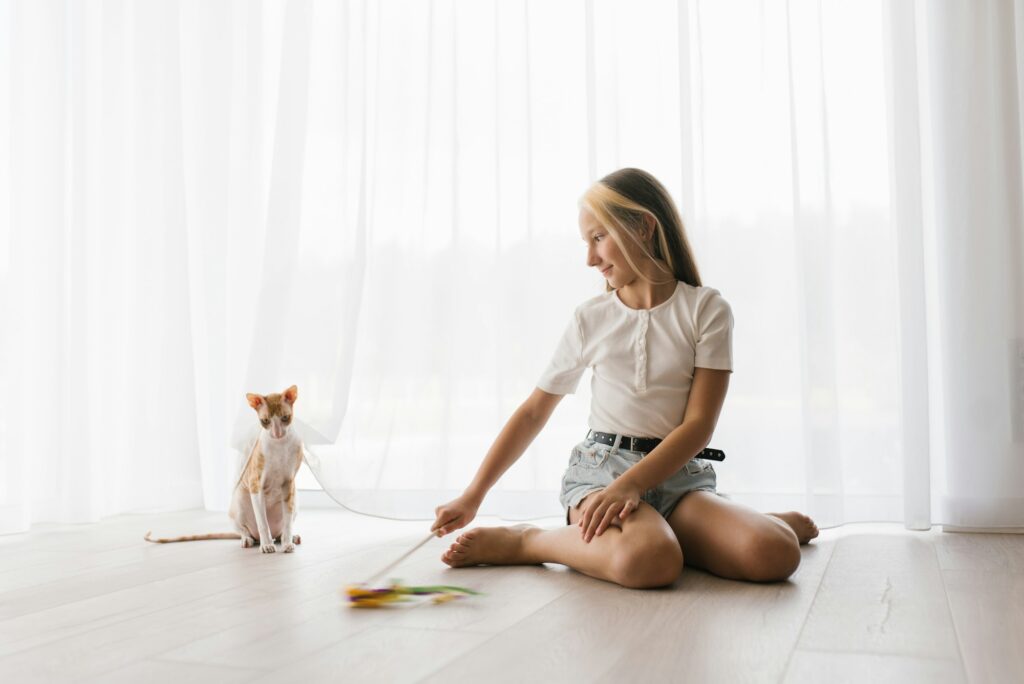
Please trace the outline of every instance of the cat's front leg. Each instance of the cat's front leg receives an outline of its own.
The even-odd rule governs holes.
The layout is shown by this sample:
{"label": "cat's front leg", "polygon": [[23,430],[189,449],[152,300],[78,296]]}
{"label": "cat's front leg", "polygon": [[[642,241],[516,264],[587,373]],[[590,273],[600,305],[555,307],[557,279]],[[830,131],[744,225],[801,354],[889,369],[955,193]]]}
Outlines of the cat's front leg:
{"label": "cat's front leg", "polygon": [[296,512],[295,487],[294,480],[284,485],[284,499],[282,507],[282,527],[281,540],[284,554],[294,552],[295,548],[295,540],[292,535],[292,527]]}
{"label": "cat's front leg", "polygon": [[271,535],[266,509],[265,498],[261,487],[257,492],[250,492],[250,496],[257,524],[260,537],[260,545],[262,553],[272,553],[276,552],[273,538]]}

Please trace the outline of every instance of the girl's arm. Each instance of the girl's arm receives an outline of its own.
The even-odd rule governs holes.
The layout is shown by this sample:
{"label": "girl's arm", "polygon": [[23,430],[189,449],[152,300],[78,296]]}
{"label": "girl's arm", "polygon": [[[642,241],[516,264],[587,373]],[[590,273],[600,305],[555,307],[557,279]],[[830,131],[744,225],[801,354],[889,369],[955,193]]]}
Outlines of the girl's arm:
{"label": "girl's arm", "polygon": [[435,509],[436,519],[430,530],[441,536],[465,526],[473,519],[487,492],[508,468],[519,458],[546,423],[562,396],[547,393],[536,388],[531,395],[515,412],[506,424],[488,452],[471,484],[460,497]]}
{"label": "girl's arm", "polygon": [[696,368],[682,424],[676,428],[652,451],[604,489],[586,497],[579,523],[584,540],[589,542],[592,537],[601,535],[617,516],[621,520],[638,507],[642,492],[655,487],[676,472],[708,445],[715,428],[728,388],[730,371]]}
{"label": "girl's arm", "polygon": [[731,371],[696,368],[682,424],[676,428],[652,451],[622,475],[643,491],[656,487],[678,471],[709,444],[715,429],[728,388]]}
{"label": "girl's arm", "polygon": [[546,423],[563,396],[551,394],[535,388],[528,399],[517,409],[499,434],[486,456],[471,484],[466,488],[466,494],[480,501],[508,468],[516,462]]}

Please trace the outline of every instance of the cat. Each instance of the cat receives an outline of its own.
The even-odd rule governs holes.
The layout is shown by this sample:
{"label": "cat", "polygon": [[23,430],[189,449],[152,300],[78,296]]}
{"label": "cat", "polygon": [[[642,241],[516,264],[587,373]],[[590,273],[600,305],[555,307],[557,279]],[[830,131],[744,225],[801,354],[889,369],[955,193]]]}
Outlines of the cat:
{"label": "cat", "polygon": [[292,525],[297,513],[295,479],[303,458],[303,447],[301,439],[291,427],[294,406],[299,390],[293,385],[281,393],[263,396],[251,393],[246,395],[249,404],[256,412],[263,428],[233,491],[229,513],[238,533],[220,533],[169,538],[152,538],[148,531],[144,540],[156,543],[164,543],[213,539],[241,539],[243,548],[250,548],[258,543],[262,553],[275,553],[275,541],[281,541],[283,553],[291,553],[301,541],[301,536],[292,534]]}

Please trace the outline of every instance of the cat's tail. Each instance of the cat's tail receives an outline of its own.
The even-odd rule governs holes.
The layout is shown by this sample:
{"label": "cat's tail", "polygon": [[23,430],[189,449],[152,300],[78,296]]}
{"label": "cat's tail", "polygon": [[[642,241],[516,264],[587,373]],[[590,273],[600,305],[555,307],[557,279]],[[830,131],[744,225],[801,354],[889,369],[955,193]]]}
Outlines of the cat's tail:
{"label": "cat's tail", "polygon": [[212,540],[241,539],[241,535],[237,533],[217,533],[166,538],[151,538],[151,531],[147,531],[144,540],[154,543],[167,543]]}

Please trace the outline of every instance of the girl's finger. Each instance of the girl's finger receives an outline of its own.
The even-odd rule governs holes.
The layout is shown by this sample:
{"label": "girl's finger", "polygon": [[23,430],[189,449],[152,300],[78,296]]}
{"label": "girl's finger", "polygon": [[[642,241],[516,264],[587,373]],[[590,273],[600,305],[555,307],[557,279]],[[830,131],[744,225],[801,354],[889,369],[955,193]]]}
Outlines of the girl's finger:
{"label": "girl's finger", "polygon": [[450,517],[446,517],[451,514],[446,512],[445,518],[439,518],[439,520],[443,520],[443,522],[435,522],[435,526],[434,531],[440,531],[442,535],[447,533],[447,529],[458,521],[461,516],[457,515]]}
{"label": "girl's finger", "polygon": [[588,511],[583,521],[582,529],[581,531],[584,541],[588,541],[588,534],[598,507],[592,505]]}
{"label": "girl's finger", "polygon": [[612,504],[607,510],[596,530],[596,536],[600,536],[608,527],[615,516],[616,506]]}
{"label": "girl's finger", "polygon": [[589,502],[581,517],[580,524],[583,532],[585,532],[593,516],[596,509],[594,502]]}
{"label": "girl's finger", "polygon": [[588,525],[586,532],[585,539],[588,543],[593,537],[597,527],[602,519],[607,508],[603,503],[595,512]]}

